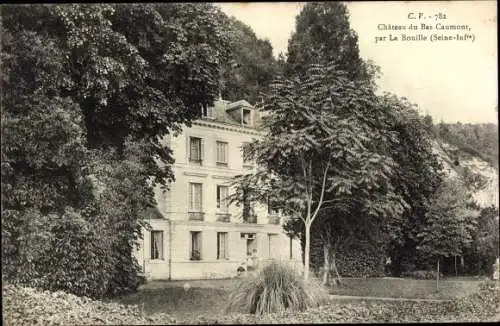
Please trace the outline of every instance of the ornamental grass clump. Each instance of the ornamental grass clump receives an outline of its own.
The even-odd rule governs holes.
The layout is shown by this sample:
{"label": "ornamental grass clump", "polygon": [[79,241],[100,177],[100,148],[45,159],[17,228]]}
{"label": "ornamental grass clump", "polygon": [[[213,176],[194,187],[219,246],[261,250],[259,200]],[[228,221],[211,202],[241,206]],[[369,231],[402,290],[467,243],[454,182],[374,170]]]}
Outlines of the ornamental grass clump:
{"label": "ornamental grass clump", "polygon": [[268,313],[277,313],[287,311],[303,311],[311,307],[315,307],[327,302],[328,292],[316,280],[305,281],[301,275],[291,267],[281,262],[272,262],[263,268],[257,273],[241,280],[231,291],[228,305],[227,312],[235,312],[255,314],[260,315]]}

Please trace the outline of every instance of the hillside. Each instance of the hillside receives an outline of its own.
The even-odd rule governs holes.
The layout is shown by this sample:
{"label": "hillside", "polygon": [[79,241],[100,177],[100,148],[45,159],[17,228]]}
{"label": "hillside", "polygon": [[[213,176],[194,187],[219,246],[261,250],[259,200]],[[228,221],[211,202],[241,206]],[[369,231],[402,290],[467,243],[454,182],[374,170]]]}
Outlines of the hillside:
{"label": "hillside", "polygon": [[498,142],[498,125],[491,123],[475,123],[477,124],[468,123],[464,124],[460,123],[442,123],[442,122],[433,126],[432,131],[435,137],[439,142],[448,144],[446,151],[449,157],[455,161],[458,158],[468,160],[476,157],[488,163],[498,170],[499,160],[498,155],[499,151]]}
{"label": "hillside", "polygon": [[498,168],[491,163],[482,158],[481,156],[472,154],[470,151],[463,150],[456,146],[435,138],[433,144],[434,150],[441,160],[443,164],[446,175],[452,178],[459,178],[465,182],[480,207],[485,207],[493,205],[499,208],[499,177]]}

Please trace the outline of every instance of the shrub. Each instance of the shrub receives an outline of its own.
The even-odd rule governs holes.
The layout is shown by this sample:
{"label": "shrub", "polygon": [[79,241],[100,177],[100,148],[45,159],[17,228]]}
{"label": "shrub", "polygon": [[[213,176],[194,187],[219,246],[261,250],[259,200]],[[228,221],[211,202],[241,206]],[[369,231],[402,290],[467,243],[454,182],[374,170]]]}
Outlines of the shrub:
{"label": "shrub", "polygon": [[317,306],[327,301],[328,295],[325,289],[315,281],[311,280],[306,282],[300,274],[291,267],[283,263],[274,261],[262,268],[259,272],[241,280],[231,292],[227,311],[232,311],[262,315],[267,313],[282,312],[286,310],[295,311],[303,311],[308,308]]}
{"label": "shrub", "polygon": [[157,324],[164,325],[173,324],[177,321],[169,315],[164,313],[158,313],[146,316],[137,305],[126,305],[113,302],[105,302],[91,299],[87,297],[81,297],[61,291],[56,292],[44,291],[34,288],[10,284],[3,284],[2,291],[2,303],[4,323],[6,325],[55,325],[134,325]]}
{"label": "shrub", "polygon": [[38,210],[28,210],[23,214],[19,214],[19,219],[22,223],[19,229],[22,230],[16,240],[16,255],[10,255],[8,262],[10,270],[17,269],[16,274],[6,268],[5,278],[13,283],[19,283],[50,290],[63,290],[78,295],[82,295],[95,298],[101,297],[106,293],[114,263],[113,257],[110,247],[109,235],[94,223],[88,221],[77,212],[68,207],[64,213],[43,215]]}
{"label": "shrub", "polygon": [[[418,270],[414,271],[404,272],[400,275],[404,277],[409,277],[417,279],[436,279],[437,275],[437,272],[433,270]],[[444,274],[440,273],[440,277],[442,278]]]}

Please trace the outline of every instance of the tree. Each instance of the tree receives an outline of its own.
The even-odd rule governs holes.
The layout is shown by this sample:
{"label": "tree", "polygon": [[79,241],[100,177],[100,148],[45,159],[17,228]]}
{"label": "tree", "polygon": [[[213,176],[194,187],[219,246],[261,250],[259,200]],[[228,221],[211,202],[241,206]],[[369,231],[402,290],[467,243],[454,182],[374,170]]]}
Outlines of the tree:
{"label": "tree", "polygon": [[[170,149],[162,146],[161,137],[181,127],[200,115],[202,106],[210,105],[218,94],[221,63],[228,57],[229,41],[226,31],[227,20],[220,10],[209,4],[179,4],[100,5],[88,4],[2,6],[2,61],[1,84],[3,104],[2,115],[2,215],[7,218],[2,220],[3,274],[29,282],[35,278],[50,279],[50,273],[34,262],[44,257],[55,259],[45,247],[28,252],[30,260],[23,260],[21,253],[31,237],[38,237],[37,232],[27,232],[29,224],[45,225],[46,243],[56,245],[73,242],[55,241],[61,234],[56,217],[69,216],[71,230],[82,233],[71,238],[79,245],[70,252],[93,250],[95,255],[113,257],[106,268],[89,265],[88,274],[97,269],[113,276],[103,280],[104,288],[92,287],[95,291],[86,295],[99,296],[111,292],[134,288],[137,274],[136,263],[131,253],[134,244],[140,235],[142,212],[154,203],[152,186],[165,186],[175,178],[169,166],[173,161]],[[103,252],[101,246],[85,246],[80,240],[83,234],[97,240],[103,233],[113,240],[104,247],[109,251]],[[47,287],[78,291],[64,283],[53,281]],[[66,264],[68,280],[77,272]]]}
{"label": "tree", "polygon": [[268,39],[263,40],[258,38],[250,27],[233,17],[231,17],[228,26],[231,43],[231,59],[224,64],[221,76],[222,82],[222,94],[223,98],[233,101],[244,99],[254,104],[260,101],[262,97],[261,93],[266,92],[270,83],[281,73],[281,69],[273,55],[273,47]]}
{"label": "tree", "polygon": [[288,43],[287,66],[285,71],[287,76],[304,74],[309,64],[320,64],[335,63],[339,69],[346,71],[349,80],[367,80],[371,78],[370,74],[375,66],[365,63],[360,57],[356,32],[350,28],[348,11],[344,3],[338,2],[312,2],[305,5],[296,19],[295,31]]}
{"label": "tree", "polygon": [[415,105],[405,99],[389,93],[385,93],[379,97],[381,107],[394,113],[394,118],[391,123],[391,128],[396,134],[399,141],[391,148],[391,155],[399,166],[392,176],[392,181],[399,195],[401,195],[408,204],[403,214],[384,225],[385,233],[391,236],[388,245],[388,252],[392,259],[391,267],[396,274],[413,268],[421,263],[416,248],[418,244],[417,233],[430,206],[430,201],[440,185],[444,177],[441,164],[433,150],[434,145],[429,123],[433,123],[429,119],[421,116],[416,109]]}
{"label": "tree", "polygon": [[448,180],[443,183],[434,196],[431,201],[431,207],[425,217],[425,221],[417,235],[420,241],[417,250],[423,253],[431,259],[437,260],[438,276],[439,281],[439,263],[441,258],[461,255],[467,247],[471,246],[473,239],[473,234],[476,224],[476,215],[475,206],[468,191],[461,184],[454,180]]}
{"label": "tree", "polygon": [[[264,127],[267,132],[266,138],[251,143],[248,147],[249,158],[255,159],[260,167],[256,173],[239,176],[235,181],[236,191],[233,200],[243,201],[243,197],[280,207],[285,213],[303,222],[305,239],[304,278],[308,279],[311,226],[326,205],[345,211],[352,207],[359,206],[363,208],[363,213],[377,218],[392,214],[398,214],[405,205],[395,193],[389,181],[391,172],[397,167],[393,160],[384,154],[390,144],[390,136],[383,127],[391,118],[384,112],[378,110],[377,99],[368,84],[350,82],[336,66],[311,66],[305,75],[289,79],[279,79],[273,86],[273,92],[266,98],[263,110],[269,113],[264,119]],[[353,191],[359,195],[352,196]]]}
{"label": "tree", "polygon": [[464,258],[467,263],[467,269],[468,273],[481,274],[491,273],[491,268],[497,257],[499,257],[499,227],[498,208],[493,206],[481,208],[480,216],[477,219],[477,226],[473,235],[473,245],[464,253]]}

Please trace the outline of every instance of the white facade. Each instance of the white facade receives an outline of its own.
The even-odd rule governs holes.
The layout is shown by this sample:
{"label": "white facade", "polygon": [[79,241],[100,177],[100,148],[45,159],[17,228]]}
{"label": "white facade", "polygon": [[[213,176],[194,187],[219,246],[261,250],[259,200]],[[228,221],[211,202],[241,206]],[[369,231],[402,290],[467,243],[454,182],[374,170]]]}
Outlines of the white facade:
{"label": "white facade", "polygon": [[238,267],[247,260],[247,254],[254,251],[263,263],[269,259],[278,259],[286,261],[298,267],[302,265],[300,243],[297,239],[291,240],[283,231],[281,225],[283,218],[278,220],[276,215],[269,213],[266,206],[250,203],[253,211],[234,205],[228,205],[224,198],[231,191],[230,182],[234,176],[250,172],[253,168],[252,164],[243,161],[242,145],[263,136],[253,126],[259,119],[258,112],[243,101],[231,103],[220,101],[205,114],[211,116],[194,122],[191,128],[185,128],[180,135],[164,137],[165,145],[172,149],[175,159],[173,170],[176,181],[170,185],[169,191],[156,190],[156,198],[160,217],[147,219],[153,230],[144,230],[144,239],[135,254],[147,278],[152,279],[193,279],[224,278],[236,275]]}

